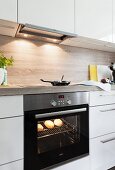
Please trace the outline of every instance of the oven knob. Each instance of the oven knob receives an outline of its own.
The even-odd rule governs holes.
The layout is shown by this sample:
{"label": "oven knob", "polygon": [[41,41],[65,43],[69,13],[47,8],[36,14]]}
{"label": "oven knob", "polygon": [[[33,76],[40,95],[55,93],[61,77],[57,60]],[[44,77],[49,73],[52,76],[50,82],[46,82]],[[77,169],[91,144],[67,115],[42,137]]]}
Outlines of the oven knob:
{"label": "oven knob", "polygon": [[71,105],[71,100],[67,100],[67,104]]}
{"label": "oven knob", "polygon": [[53,100],[49,103],[51,103],[51,105],[55,107],[57,105],[56,101]]}

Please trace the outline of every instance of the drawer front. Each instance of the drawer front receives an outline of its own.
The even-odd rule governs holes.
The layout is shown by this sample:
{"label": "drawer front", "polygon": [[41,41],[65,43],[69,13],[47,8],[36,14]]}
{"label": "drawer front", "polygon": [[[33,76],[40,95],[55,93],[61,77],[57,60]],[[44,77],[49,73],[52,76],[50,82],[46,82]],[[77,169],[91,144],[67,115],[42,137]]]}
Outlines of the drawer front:
{"label": "drawer front", "polygon": [[104,105],[109,104],[114,104],[115,102],[115,91],[110,92],[100,91],[93,91],[95,92],[90,92],[90,101],[89,105],[92,106]]}
{"label": "drawer front", "polygon": [[91,170],[106,170],[112,167],[113,166],[115,166],[115,133],[114,133],[112,134],[111,134],[100,137],[93,139],[90,140],[90,149],[91,165]]}
{"label": "drawer front", "polygon": [[10,163],[0,166],[0,170],[24,170],[23,165],[23,160],[21,160],[14,162]]}
{"label": "drawer front", "polygon": [[115,132],[115,104],[111,105],[107,105],[103,106],[91,107],[89,109],[89,122],[90,138],[92,138],[97,137],[103,135],[110,133],[111,133]]}
{"label": "drawer front", "polygon": [[4,119],[0,119],[0,165],[5,164],[9,162],[16,161],[14,160],[22,159],[23,157],[23,116],[20,117]]}
{"label": "drawer front", "polygon": [[9,117],[23,115],[23,96],[1,96],[0,99],[0,118]]}

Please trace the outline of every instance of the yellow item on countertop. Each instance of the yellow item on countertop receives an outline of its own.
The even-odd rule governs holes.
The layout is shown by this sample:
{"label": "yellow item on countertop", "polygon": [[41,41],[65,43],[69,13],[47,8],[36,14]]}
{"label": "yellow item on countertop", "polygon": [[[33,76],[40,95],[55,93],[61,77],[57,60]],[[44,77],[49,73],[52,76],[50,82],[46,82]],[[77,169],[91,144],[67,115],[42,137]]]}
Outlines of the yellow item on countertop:
{"label": "yellow item on countertop", "polygon": [[97,65],[89,65],[89,79],[94,81],[98,81],[97,70]]}

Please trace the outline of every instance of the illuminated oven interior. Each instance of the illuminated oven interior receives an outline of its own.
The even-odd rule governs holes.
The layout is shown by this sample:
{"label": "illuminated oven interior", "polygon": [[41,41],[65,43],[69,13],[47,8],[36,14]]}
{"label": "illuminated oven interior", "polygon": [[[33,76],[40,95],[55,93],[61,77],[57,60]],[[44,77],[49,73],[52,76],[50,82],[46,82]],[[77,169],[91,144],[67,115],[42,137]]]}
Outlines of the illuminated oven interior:
{"label": "illuminated oven interior", "polygon": [[81,116],[77,115],[65,116],[48,119],[45,119],[37,122],[37,141],[38,150],[37,148],[38,154],[41,154],[50,151],[62,148],[68,146],[73,145],[80,142],[80,117]]}

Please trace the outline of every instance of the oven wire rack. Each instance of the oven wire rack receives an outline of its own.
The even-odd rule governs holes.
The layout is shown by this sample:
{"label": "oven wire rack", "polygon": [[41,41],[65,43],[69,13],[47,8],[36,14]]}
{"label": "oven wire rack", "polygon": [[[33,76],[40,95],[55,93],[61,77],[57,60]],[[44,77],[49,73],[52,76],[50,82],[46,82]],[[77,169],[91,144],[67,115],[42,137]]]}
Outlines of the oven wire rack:
{"label": "oven wire rack", "polygon": [[50,129],[46,128],[43,121],[42,122],[38,122],[40,123],[40,125],[41,123],[44,128],[44,130],[39,132],[38,133],[38,138],[37,136],[38,139],[46,137],[53,135],[57,135],[63,133],[68,133],[69,134],[70,133],[74,135],[76,132],[77,134],[77,128],[79,127],[75,126],[71,125],[71,124],[64,120],[61,121],[63,121],[63,125],[60,127],[55,126],[53,129]]}

